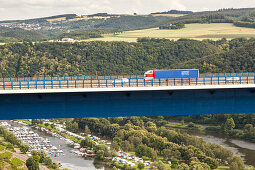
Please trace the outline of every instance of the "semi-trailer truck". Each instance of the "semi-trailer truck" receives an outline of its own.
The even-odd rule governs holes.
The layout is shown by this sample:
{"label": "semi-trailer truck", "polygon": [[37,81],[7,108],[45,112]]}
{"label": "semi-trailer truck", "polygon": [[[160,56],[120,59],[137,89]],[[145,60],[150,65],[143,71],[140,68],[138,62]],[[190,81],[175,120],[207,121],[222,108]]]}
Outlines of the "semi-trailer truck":
{"label": "semi-trailer truck", "polygon": [[145,71],[144,78],[147,81],[149,81],[157,79],[176,79],[193,78],[199,78],[199,70],[197,69],[177,69],[173,70],[150,70],[146,72]]}

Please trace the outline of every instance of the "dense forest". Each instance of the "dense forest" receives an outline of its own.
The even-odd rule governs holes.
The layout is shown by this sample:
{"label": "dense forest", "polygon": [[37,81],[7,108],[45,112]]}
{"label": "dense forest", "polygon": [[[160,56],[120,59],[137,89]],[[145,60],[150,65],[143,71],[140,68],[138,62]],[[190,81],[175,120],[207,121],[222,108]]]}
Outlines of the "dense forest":
{"label": "dense forest", "polygon": [[52,76],[75,75],[95,75],[97,71],[97,75],[122,74],[142,74],[146,71],[152,69],[166,69],[175,67],[176,64],[210,55],[221,52],[223,50],[216,46],[206,42],[187,40],[171,41],[167,40],[152,41],[136,43],[118,42],[91,42],[69,43],[35,43],[29,42],[9,44],[0,46],[0,61],[1,67],[0,76],[6,77],[42,76]]}
{"label": "dense forest", "polygon": [[147,70],[154,69],[189,68],[193,68],[200,69],[201,72],[254,72],[255,68],[255,53],[254,49],[255,43],[255,39],[234,39],[230,41],[224,39],[216,41],[207,40],[201,41],[182,39],[176,41],[172,41],[164,39],[159,39],[139,38],[138,43],[116,42],[102,42],[98,41],[92,42],[66,43],[34,43],[30,42],[18,43],[11,43],[0,46],[0,77],[7,77],[42,76],[93,75],[142,74]]}

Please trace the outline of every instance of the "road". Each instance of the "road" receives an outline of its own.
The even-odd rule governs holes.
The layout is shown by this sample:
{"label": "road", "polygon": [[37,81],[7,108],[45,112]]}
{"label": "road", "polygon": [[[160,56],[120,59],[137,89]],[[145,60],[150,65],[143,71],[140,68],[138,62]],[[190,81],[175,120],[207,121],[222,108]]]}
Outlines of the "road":
{"label": "road", "polygon": [[[15,152],[11,152],[13,155],[14,156],[20,159],[25,162],[26,162],[26,161],[28,158],[29,157],[20,153]],[[48,170],[50,169],[45,166],[41,164],[39,165],[40,169],[41,170]]]}

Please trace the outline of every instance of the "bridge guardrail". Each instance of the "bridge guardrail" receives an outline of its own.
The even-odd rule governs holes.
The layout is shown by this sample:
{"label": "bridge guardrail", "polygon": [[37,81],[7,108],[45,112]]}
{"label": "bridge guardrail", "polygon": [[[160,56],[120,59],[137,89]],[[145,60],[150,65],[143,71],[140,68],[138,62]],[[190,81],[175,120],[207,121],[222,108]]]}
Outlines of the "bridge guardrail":
{"label": "bridge guardrail", "polygon": [[50,77],[8,77],[0,78],[0,82],[15,81],[47,81],[58,80],[56,81],[65,80],[99,80],[112,80],[122,78],[129,78],[127,79],[136,78],[141,78],[144,76],[142,75],[111,75],[107,76],[74,76]]}
{"label": "bridge guardrail", "polygon": [[112,80],[108,79],[103,80],[99,79],[81,80],[63,80],[41,81],[12,81],[0,82],[0,90],[9,90],[32,89],[49,89],[72,88],[100,88],[123,87],[147,87],[170,86],[187,86],[210,85],[220,85],[243,84],[255,84],[255,76],[251,77],[207,77],[201,78],[179,79],[161,79],[153,81],[146,81],[142,78],[132,78],[127,82],[122,82],[116,81],[116,79]]}
{"label": "bridge guardrail", "polygon": [[[106,76],[67,76],[43,77],[6,77],[0,78],[0,82],[19,81],[53,81],[58,80],[56,81],[67,80],[108,80],[112,80],[116,79],[125,78],[132,79],[143,78],[143,75],[110,75]],[[200,73],[200,77],[202,78],[217,77],[250,77],[255,76],[255,72],[249,72],[245,73]]]}

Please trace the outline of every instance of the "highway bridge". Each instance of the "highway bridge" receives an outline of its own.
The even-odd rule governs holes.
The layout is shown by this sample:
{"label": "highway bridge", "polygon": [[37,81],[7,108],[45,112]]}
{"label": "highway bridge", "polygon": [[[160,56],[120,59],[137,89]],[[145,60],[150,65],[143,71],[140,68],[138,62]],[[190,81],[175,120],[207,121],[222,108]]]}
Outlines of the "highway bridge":
{"label": "highway bridge", "polygon": [[[150,81],[145,81],[142,75],[101,76],[86,76],[64,77],[34,77],[12,78],[0,78],[0,119],[27,119],[31,118],[35,119],[52,118],[70,118],[93,117],[139,116],[180,115],[205,114],[223,114],[246,113],[255,113],[255,73],[215,73],[213,74],[200,74],[200,78],[184,79],[169,79]],[[129,79],[127,82],[118,81],[123,78]]]}

